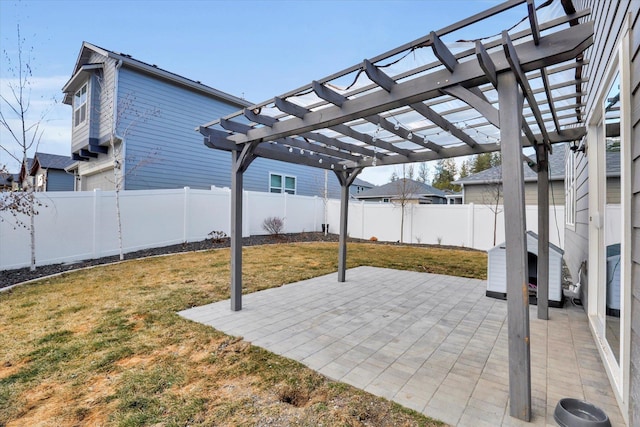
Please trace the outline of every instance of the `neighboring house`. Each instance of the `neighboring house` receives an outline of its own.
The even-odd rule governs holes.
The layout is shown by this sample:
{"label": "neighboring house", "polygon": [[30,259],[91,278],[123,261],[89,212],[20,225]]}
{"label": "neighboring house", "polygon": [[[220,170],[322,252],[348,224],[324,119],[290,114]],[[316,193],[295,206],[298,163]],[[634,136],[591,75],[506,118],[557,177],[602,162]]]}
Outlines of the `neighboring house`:
{"label": "neighboring house", "polygon": [[[220,187],[230,186],[231,156],[227,153],[207,148],[195,128],[213,117],[224,116],[250,105],[247,101],[133,58],[129,55],[118,53],[84,42],[82,46],[70,80],[64,85],[64,103],[72,107],[72,130],[71,153],[77,165],[70,169],[78,176],[77,190],[115,189],[114,166],[122,189],[128,190],[178,188],[186,187],[206,189],[214,185]],[[324,173],[318,169],[259,158],[255,160],[244,176],[244,186],[246,190],[307,195],[322,195],[324,188]],[[339,197],[339,185],[332,173],[329,179],[329,197]]]}
{"label": "neighboring house", "polygon": [[[502,189],[502,167],[499,165],[457,180],[452,183],[462,186],[462,203],[467,204],[472,203],[482,205],[488,205],[503,204]],[[551,204],[563,205],[565,197],[564,183],[565,173],[565,163],[567,147],[559,144],[553,146],[553,153],[549,157],[549,199]],[[525,204],[530,205],[537,205],[537,172],[529,168],[525,162],[524,169],[525,193]]]}
{"label": "neighboring house", "polygon": [[349,188],[349,191],[352,198],[354,198],[359,194],[375,187],[375,185],[363,180],[359,178],[355,178],[354,182],[352,184]]}
{"label": "neighboring house", "polygon": [[76,162],[69,157],[45,153],[36,152],[33,159],[28,159],[27,163],[28,167],[28,173],[22,167],[20,175],[20,180],[23,184],[23,189],[26,178],[30,184],[34,185],[34,190],[39,192],[50,191],[74,191],[74,174],[66,171]]}
{"label": "neighboring house", "polygon": [[594,44],[584,53],[590,63],[576,77],[586,90],[582,101],[588,133],[575,151],[568,153],[565,184],[566,190],[565,261],[575,284],[581,283],[581,300],[588,315],[589,323],[622,413],[630,426],[640,426],[640,125],[640,3],[636,0],[574,0],[577,9],[590,8],[594,24]]}
{"label": "neighboring house", "polygon": [[366,201],[392,203],[400,201],[404,199],[413,204],[447,204],[447,194],[443,191],[423,183],[413,180],[404,178],[393,181],[381,186],[375,187],[357,194],[355,197],[360,200]]}
{"label": "neighboring house", "polygon": [[463,196],[462,192],[458,192],[451,190],[446,189],[448,190],[443,190],[446,196],[447,204],[463,204]]}
{"label": "neighboring house", "polygon": [[15,190],[18,186],[19,174],[15,174],[0,172],[0,191]]}

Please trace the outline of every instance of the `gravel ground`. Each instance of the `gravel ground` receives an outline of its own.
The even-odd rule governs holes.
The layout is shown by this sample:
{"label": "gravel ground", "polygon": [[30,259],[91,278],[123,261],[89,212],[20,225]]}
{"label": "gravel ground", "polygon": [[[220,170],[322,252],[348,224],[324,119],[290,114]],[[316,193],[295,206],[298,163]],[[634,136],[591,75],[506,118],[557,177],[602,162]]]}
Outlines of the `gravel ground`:
{"label": "gravel ground", "polygon": [[[0,289],[8,286],[51,275],[97,265],[109,264],[120,261],[118,255],[101,258],[61,264],[55,264],[37,267],[33,272],[26,268],[0,271]],[[230,243],[229,238],[215,240],[209,239],[203,241],[142,250],[125,254],[125,260],[137,259],[152,256],[229,247]],[[266,235],[260,235],[243,238],[243,246],[249,246],[266,244],[321,241],[330,242],[336,242],[340,239],[338,234],[325,235],[320,232],[307,232],[303,233],[282,234],[278,236]],[[463,250],[472,250],[476,249],[439,245],[413,244],[413,246],[448,248]],[[383,244],[397,245],[402,243],[396,242],[376,242],[378,244]],[[348,238],[348,241],[370,242],[368,240]]]}

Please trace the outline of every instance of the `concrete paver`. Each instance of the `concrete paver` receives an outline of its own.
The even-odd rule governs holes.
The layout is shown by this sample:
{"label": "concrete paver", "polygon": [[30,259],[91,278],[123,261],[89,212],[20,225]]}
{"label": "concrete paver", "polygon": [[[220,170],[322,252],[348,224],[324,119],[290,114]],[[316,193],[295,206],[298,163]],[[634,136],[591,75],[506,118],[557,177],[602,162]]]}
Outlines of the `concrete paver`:
{"label": "concrete paver", "polygon": [[466,426],[554,426],[553,410],[561,397],[585,398],[607,412],[614,427],[624,425],[583,311],[578,308],[550,309],[549,321],[537,320],[535,306],[531,306],[530,321],[532,381],[532,421],[525,423],[509,415],[507,320],[507,302],[485,297],[486,281],[370,267],[359,267],[347,271],[347,282],[338,284],[336,273],[243,296],[243,311],[232,313],[228,300],[179,312],[186,318],[209,325],[228,334],[238,336],[270,351],[299,361],[330,378],[347,383],[453,425]]}

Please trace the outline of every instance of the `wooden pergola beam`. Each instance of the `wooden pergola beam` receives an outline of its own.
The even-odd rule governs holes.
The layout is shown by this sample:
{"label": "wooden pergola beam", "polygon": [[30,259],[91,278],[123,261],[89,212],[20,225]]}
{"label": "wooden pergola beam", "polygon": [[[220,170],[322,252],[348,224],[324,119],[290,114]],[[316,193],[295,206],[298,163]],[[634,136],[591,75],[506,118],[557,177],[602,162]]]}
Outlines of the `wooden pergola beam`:
{"label": "wooden pergola beam", "polygon": [[[487,83],[488,79],[475,59],[460,63],[456,68],[456,73],[451,73],[447,70],[436,71],[428,75],[415,78],[396,85],[392,93],[384,91],[378,91],[345,101],[342,107],[335,106],[316,111],[311,111],[302,118],[293,118],[289,120],[274,123],[272,127],[265,127],[253,129],[244,134],[236,134],[229,137],[234,143],[242,144],[247,142],[271,140],[324,128],[329,128],[350,121],[382,112],[413,103],[420,102],[439,96],[442,88],[459,84],[468,87]],[[587,23],[582,25],[559,31],[541,38],[540,46],[534,46],[532,41],[518,45],[518,54],[521,70],[525,72],[547,66],[560,63],[574,58],[592,43],[593,23]],[[503,52],[496,52],[491,55],[494,64],[500,64],[498,73],[511,69]]]}

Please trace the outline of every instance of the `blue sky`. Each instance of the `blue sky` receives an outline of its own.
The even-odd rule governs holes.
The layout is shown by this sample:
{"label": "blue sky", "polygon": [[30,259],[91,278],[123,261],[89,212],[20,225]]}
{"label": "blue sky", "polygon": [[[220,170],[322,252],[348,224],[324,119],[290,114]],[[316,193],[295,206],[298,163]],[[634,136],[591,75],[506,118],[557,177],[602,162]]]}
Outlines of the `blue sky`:
{"label": "blue sky", "polygon": [[[37,118],[42,108],[50,107],[39,151],[66,155],[70,154],[71,108],[60,102],[62,98],[61,89],[70,76],[83,40],[111,50],[128,54],[138,59],[254,102],[263,101],[372,57],[500,3],[496,0],[350,1],[43,1],[0,0],[0,49],[3,53],[0,69],[0,90],[6,95],[7,70],[4,52],[15,58],[18,23],[27,47],[33,48],[32,112]],[[513,24],[524,15],[524,8],[518,8],[494,28],[476,29],[468,37],[495,33]],[[392,172],[387,168],[367,168],[361,177],[377,184],[385,183]],[[15,151],[4,131],[0,136],[0,145]],[[0,163],[15,168],[9,155],[1,151]]]}

